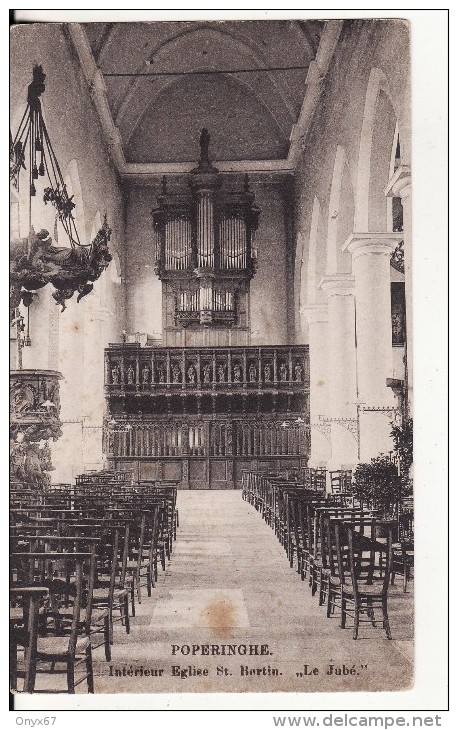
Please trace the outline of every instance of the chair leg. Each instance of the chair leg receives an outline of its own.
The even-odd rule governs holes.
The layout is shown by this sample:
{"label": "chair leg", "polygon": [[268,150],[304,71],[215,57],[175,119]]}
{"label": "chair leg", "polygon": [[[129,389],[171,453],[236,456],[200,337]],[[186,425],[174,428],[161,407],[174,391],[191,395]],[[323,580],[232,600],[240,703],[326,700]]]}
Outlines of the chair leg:
{"label": "chair leg", "polygon": [[346,625],[346,619],[347,615],[346,612],[346,599],[343,598],[343,595],[341,598],[341,614],[340,627],[344,629],[345,629]]}
{"label": "chair leg", "polygon": [[383,620],[383,624],[388,639],[392,639],[391,631],[388,618],[387,601],[386,597],[382,602]]}
{"label": "chair leg", "polygon": [[112,608],[110,608],[109,611],[109,637],[110,644],[111,646],[114,642],[113,627],[113,617]]}
{"label": "chair leg", "polygon": [[330,587],[327,579],[321,573],[320,579],[319,602],[319,606],[324,605],[324,603],[329,601],[329,589]]}
{"label": "chair leg", "polygon": [[75,684],[74,669],[75,671],[74,662],[74,656],[71,660],[70,657],[67,662],[67,689],[68,693],[73,694],[75,693]]}
{"label": "chair leg", "polygon": [[10,689],[13,691],[17,690],[17,646],[16,642],[10,639],[9,655],[10,663]]}
{"label": "chair leg", "polygon": [[126,633],[130,635],[130,625],[129,608],[128,595],[126,595],[124,599],[124,616],[126,629]]}
{"label": "chair leg", "polygon": [[328,619],[331,615],[332,611],[332,591],[330,583],[329,585],[328,583],[326,609],[327,617]]}
{"label": "chair leg", "polygon": [[90,641],[86,650],[86,662],[87,682],[88,692],[94,695],[94,679],[93,672],[92,653],[92,649]]}
{"label": "chair leg", "polygon": [[407,586],[408,580],[410,576],[410,566],[407,560],[405,559],[404,565],[403,576],[403,592],[406,593],[407,591]]}
{"label": "chair leg", "polygon": [[152,573],[151,568],[152,567],[148,566],[147,571],[147,596],[151,598],[152,582]]}
{"label": "chair leg", "polygon": [[135,609],[135,589],[134,582],[132,582],[131,591],[130,590],[131,599],[132,611],[132,615],[134,618],[136,614]]}
{"label": "chair leg", "polygon": [[104,627],[104,635],[105,657],[107,661],[111,661],[111,649],[112,637],[110,617],[109,615],[105,618]]}
{"label": "chair leg", "polygon": [[318,570],[314,565],[311,581],[312,593],[313,597],[316,593],[318,586]]}
{"label": "chair leg", "polygon": [[353,639],[355,640],[358,638],[359,622],[360,607],[356,600],[355,601],[355,606],[353,634]]}

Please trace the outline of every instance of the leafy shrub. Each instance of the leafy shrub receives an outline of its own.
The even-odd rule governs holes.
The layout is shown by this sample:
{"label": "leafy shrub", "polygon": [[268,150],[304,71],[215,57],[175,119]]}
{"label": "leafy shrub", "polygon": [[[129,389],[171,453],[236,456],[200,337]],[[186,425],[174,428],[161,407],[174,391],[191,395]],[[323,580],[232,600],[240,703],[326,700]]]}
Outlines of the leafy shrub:
{"label": "leafy shrub", "polygon": [[371,463],[362,463],[357,465],[353,473],[352,492],[357,499],[369,505],[373,509],[378,509],[385,515],[390,515],[401,496],[402,484],[396,465],[388,457],[382,455],[371,459]]}

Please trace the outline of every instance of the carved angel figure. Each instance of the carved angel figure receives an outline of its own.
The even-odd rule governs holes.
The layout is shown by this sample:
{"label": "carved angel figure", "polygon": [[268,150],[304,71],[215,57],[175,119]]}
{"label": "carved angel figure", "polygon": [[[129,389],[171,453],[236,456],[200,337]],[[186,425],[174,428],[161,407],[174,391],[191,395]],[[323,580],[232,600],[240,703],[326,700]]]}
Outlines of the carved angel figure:
{"label": "carved angel figure", "polygon": [[249,367],[249,379],[250,383],[252,383],[256,382],[257,372],[257,371],[256,367],[254,363],[251,363]]}
{"label": "carved angel figure", "polygon": [[159,365],[157,369],[158,373],[158,377],[159,383],[164,383],[165,381],[165,373],[164,369],[162,365]]}
{"label": "carved angel figure", "polygon": [[203,380],[205,384],[209,384],[210,382],[211,372],[211,368],[210,364],[206,363],[203,367]]}
{"label": "carved angel figure", "polygon": [[127,370],[127,383],[130,385],[134,384],[134,380],[135,372],[133,367],[132,364],[130,364]]}
{"label": "carved angel figure", "polygon": [[142,369],[142,382],[143,384],[147,384],[148,383],[150,371],[148,366],[145,364]]}
{"label": "carved angel figure", "polygon": [[178,383],[180,382],[181,372],[180,368],[178,364],[173,364],[172,369],[173,383]]}

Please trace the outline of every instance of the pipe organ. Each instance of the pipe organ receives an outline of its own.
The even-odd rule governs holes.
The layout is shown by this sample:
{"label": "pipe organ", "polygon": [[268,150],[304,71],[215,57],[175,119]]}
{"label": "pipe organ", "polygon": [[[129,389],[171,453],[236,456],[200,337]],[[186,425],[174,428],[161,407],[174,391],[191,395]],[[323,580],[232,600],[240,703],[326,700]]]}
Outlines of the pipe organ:
{"label": "pipe organ", "polygon": [[201,150],[199,163],[185,178],[163,179],[157,208],[152,212],[156,274],[162,282],[163,340],[162,347],[141,346],[137,343],[112,344],[105,352],[105,389],[108,413],[104,426],[104,451],[110,468],[132,470],[139,480],[177,480],[181,488],[240,488],[243,469],[276,470],[307,465],[310,442],[309,393],[309,362],[307,346],[250,346],[249,287],[258,265],[254,239],[260,213],[246,175],[243,180],[223,178],[208,157],[209,134],[203,129],[200,139]]}
{"label": "pipe organ", "polygon": [[200,140],[201,154],[198,166],[189,173],[187,192],[170,191],[168,181],[163,177],[161,194],[157,197],[158,207],[152,212],[155,243],[155,270],[163,285],[163,312],[173,312],[173,323],[164,323],[165,344],[176,344],[172,334],[169,342],[166,334],[171,330],[210,328],[226,329],[234,327],[247,331],[247,301],[250,281],[256,270],[256,253],[254,238],[260,211],[254,203],[254,195],[250,189],[247,175],[239,189],[225,189],[218,171],[208,160],[209,134],[203,129]]}

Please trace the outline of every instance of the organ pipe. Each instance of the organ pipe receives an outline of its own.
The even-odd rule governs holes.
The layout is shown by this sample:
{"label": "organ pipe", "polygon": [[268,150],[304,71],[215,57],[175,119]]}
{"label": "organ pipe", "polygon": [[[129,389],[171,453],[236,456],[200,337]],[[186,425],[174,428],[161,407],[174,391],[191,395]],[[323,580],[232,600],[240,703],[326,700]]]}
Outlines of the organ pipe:
{"label": "organ pipe", "polygon": [[198,257],[199,266],[203,268],[213,268],[214,264],[214,231],[213,208],[213,203],[211,195],[208,191],[204,191],[199,194],[197,210],[197,235]]}
{"label": "organ pipe", "polygon": [[[208,152],[210,138],[207,130],[203,130],[200,138],[201,154],[198,166],[189,173],[190,191],[171,191],[164,177],[161,192],[157,198],[159,207],[153,211],[155,253],[156,257],[155,270],[161,280],[177,282],[177,287],[164,290],[167,297],[178,291],[176,298],[176,320],[184,323],[199,323],[207,326],[213,323],[228,326],[236,322],[236,308],[235,293],[242,283],[246,285],[255,273],[256,262],[253,256],[253,239],[260,211],[254,203],[254,194],[250,191],[247,175],[242,188],[224,190],[219,172],[210,162]],[[206,281],[201,281],[204,274]]]}

